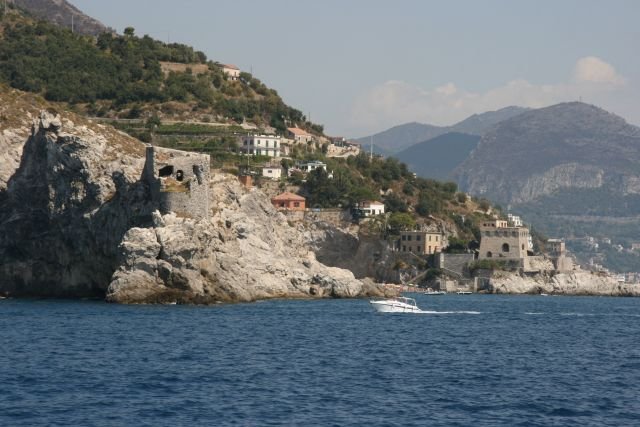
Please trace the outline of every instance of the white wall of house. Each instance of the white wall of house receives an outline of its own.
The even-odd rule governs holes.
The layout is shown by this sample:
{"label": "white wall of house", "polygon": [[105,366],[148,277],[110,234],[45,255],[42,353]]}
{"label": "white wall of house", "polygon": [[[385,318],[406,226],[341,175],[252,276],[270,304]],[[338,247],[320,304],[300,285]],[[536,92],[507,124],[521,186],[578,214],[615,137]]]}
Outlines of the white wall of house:
{"label": "white wall of house", "polygon": [[229,79],[234,81],[239,79],[240,74],[240,70],[238,68],[229,66],[223,66],[223,72],[227,77]]}
{"label": "white wall of house", "polygon": [[242,137],[240,152],[251,155],[263,155],[271,157],[280,157],[281,137],[274,135],[247,135]]}
{"label": "white wall of house", "polygon": [[275,180],[279,180],[282,176],[282,168],[280,167],[264,167],[262,170],[262,176],[268,178],[274,179]]}

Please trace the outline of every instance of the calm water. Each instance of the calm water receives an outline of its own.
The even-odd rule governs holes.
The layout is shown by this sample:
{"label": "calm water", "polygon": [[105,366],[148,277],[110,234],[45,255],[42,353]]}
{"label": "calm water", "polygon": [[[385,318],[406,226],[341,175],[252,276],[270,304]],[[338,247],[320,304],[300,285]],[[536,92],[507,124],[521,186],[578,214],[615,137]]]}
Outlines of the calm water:
{"label": "calm water", "polygon": [[375,314],[365,300],[281,301],[210,307],[156,306],[121,306],[90,302],[0,300],[0,426],[80,425],[85,426],[160,425],[216,426],[221,425],[428,426],[640,426],[640,299],[612,298],[449,295],[416,297],[421,308],[441,311],[447,314],[397,315]]}

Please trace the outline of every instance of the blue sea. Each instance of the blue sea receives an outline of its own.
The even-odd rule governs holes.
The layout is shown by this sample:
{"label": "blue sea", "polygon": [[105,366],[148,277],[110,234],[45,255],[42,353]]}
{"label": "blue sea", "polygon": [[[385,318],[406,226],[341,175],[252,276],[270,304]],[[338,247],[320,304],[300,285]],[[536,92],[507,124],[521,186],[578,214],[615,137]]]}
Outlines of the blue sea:
{"label": "blue sea", "polygon": [[375,313],[366,300],[276,301],[218,306],[122,306],[90,301],[0,300],[0,426],[640,426],[640,299],[622,298],[470,295],[416,296],[420,308],[438,313],[396,315]]}

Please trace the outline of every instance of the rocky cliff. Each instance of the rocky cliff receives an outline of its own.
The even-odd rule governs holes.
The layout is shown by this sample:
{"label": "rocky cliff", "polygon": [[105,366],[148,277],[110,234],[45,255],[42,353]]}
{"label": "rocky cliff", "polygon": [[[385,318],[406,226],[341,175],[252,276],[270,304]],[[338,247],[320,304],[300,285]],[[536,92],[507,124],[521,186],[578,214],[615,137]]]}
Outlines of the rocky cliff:
{"label": "rocky cliff", "polygon": [[37,97],[0,87],[4,101],[0,109],[0,151],[3,162],[0,177],[0,293],[18,296],[99,296],[115,302],[135,303],[154,302],[228,302],[280,297],[350,297],[381,294],[379,287],[356,280],[350,271],[325,266],[316,260],[304,230],[290,226],[282,215],[273,209],[266,196],[258,191],[245,191],[231,175],[217,175],[211,180],[209,194],[211,211],[209,217],[201,219],[159,211],[144,176],[144,145],[107,127],[94,124],[68,113],[40,112],[45,105]]}

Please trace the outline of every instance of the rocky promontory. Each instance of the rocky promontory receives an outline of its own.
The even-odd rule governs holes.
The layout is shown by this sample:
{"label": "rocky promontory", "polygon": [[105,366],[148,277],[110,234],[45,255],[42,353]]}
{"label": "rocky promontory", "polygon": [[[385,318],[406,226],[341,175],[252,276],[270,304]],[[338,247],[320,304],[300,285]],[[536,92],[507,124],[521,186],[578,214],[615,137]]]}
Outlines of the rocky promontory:
{"label": "rocky promontory", "polygon": [[[284,216],[273,208],[267,197],[258,190],[247,190],[239,184],[234,176],[222,174],[205,175],[209,169],[194,163],[193,170],[177,171],[150,171],[143,144],[107,126],[99,125],[70,113],[57,113],[35,96],[0,87],[4,101],[0,108],[0,151],[3,157],[0,172],[0,293],[10,296],[103,297],[110,301],[126,303],[157,303],[170,302],[203,303],[247,301],[269,298],[353,297],[383,295],[385,289],[355,279],[350,271],[326,266],[317,260],[303,229],[289,224]],[[169,163],[181,155],[174,150],[156,150],[155,157]],[[196,188],[209,191],[190,194]]]}

